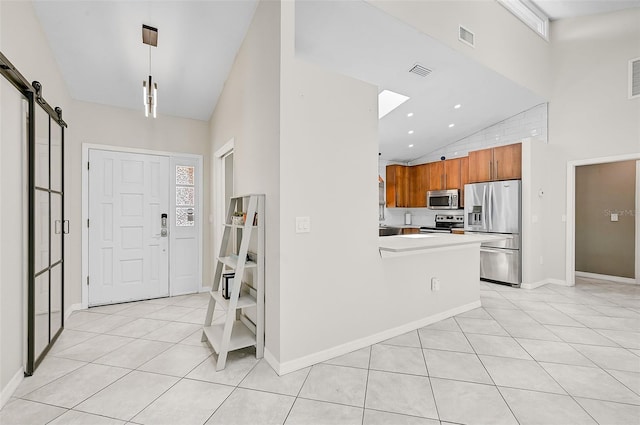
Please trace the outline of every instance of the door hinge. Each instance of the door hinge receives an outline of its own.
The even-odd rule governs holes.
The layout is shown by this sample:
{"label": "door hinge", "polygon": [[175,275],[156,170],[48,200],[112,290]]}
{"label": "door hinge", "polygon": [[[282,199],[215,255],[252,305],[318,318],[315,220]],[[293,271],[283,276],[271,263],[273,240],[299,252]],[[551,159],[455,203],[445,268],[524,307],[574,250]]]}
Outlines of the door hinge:
{"label": "door hinge", "polygon": [[87,276],[86,281],[87,285],[89,285],[89,276]]}
{"label": "door hinge", "polygon": [[88,229],[90,225],[90,222],[88,218],[87,220],[87,225]]}
{"label": "door hinge", "polygon": [[87,162],[87,170],[91,169],[90,168],[90,162]]}

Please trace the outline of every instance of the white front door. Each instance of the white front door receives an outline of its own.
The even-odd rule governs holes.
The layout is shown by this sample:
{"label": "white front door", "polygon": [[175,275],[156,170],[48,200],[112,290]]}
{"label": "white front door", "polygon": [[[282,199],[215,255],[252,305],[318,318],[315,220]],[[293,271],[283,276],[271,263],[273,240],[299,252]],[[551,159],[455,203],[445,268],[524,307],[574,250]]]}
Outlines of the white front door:
{"label": "white front door", "polygon": [[118,152],[90,149],[89,154],[89,247],[88,302],[89,306],[169,296],[169,260],[168,237],[161,232],[161,214],[169,214],[169,158],[165,156]]}

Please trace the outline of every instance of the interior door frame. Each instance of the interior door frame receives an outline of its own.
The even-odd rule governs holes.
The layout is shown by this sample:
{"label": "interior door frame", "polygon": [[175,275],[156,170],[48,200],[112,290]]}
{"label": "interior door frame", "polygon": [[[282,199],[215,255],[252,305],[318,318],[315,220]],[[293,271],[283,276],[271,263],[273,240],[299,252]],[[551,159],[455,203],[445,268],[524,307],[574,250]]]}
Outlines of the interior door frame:
{"label": "interior door frame", "polygon": [[[196,208],[196,212],[197,216],[201,217],[201,225],[198,234],[198,262],[199,266],[198,275],[199,285],[198,292],[202,291],[203,238],[204,218],[202,214],[203,208],[203,177],[204,173],[203,164],[203,156],[199,154],[193,154],[163,151],[157,151],[148,149],[134,148],[88,143],[82,143],[82,178],[81,182],[82,188],[82,240],[81,295],[81,309],[88,309],[88,301],[87,278],[89,275],[89,235],[88,228],[85,224],[89,217],[89,201],[88,197],[89,183],[89,169],[83,165],[89,162],[89,150],[100,150],[124,153],[129,153],[162,156],[166,156],[170,158],[186,158],[195,159],[200,171],[198,174],[196,181],[197,188],[196,195],[200,200]],[[171,277],[172,273],[170,267],[172,251],[169,243],[169,294],[171,294]],[[170,199],[170,206],[173,204]]]}
{"label": "interior door frame", "polygon": [[[214,217],[213,230],[214,240],[214,244],[211,248],[215,256],[219,254],[222,237],[221,225],[225,221],[226,207],[224,204],[225,180],[225,174],[224,161],[226,156],[230,153],[234,151],[235,138],[232,138],[221,147],[215,151],[212,159],[213,179],[212,186],[214,189],[213,203],[211,207]],[[209,271],[213,274],[213,269]],[[235,171],[235,163],[234,165],[234,173]]]}
{"label": "interior door frame", "polygon": [[575,183],[576,167],[581,166],[626,161],[632,160],[636,161],[636,212],[635,216],[636,220],[635,275],[636,284],[640,284],[640,238],[637,237],[640,231],[640,202],[640,178],[639,174],[640,168],[638,161],[640,161],[640,153],[570,161],[567,164],[567,192],[566,227],[566,266],[565,277],[567,286],[575,286]]}

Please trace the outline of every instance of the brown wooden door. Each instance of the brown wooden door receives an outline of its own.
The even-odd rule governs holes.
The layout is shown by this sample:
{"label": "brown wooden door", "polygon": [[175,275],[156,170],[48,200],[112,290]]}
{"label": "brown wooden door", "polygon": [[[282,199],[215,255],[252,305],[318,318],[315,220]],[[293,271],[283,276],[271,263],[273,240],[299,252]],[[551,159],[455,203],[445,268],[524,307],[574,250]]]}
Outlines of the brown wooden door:
{"label": "brown wooden door", "polygon": [[469,152],[468,160],[469,162],[469,183],[484,182],[492,181],[493,157],[493,149],[485,149],[483,150]]}
{"label": "brown wooden door", "polygon": [[422,164],[410,167],[409,168],[409,207],[426,207],[426,191],[428,190],[429,178],[429,164]]}
{"label": "brown wooden door", "polygon": [[464,207],[464,186],[469,183],[469,157],[461,157],[460,160],[460,190],[459,207]]}
{"label": "brown wooden door", "polygon": [[429,177],[428,190],[443,190],[445,185],[444,176],[444,161],[439,161],[437,162],[429,163]]}
{"label": "brown wooden door", "polygon": [[460,185],[460,177],[461,163],[459,158],[444,161],[445,187],[445,189],[459,189]]}
{"label": "brown wooden door", "polygon": [[522,162],[521,155],[521,144],[519,143],[494,148],[493,156],[494,162],[494,171],[493,180],[502,180],[521,179],[521,166]]}

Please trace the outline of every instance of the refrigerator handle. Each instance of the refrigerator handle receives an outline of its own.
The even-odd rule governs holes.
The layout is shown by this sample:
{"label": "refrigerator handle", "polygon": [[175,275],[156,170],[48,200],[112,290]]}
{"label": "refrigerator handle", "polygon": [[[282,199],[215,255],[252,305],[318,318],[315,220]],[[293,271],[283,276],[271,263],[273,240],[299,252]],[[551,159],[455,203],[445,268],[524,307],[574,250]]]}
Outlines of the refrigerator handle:
{"label": "refrigerator handle", "polygon": [[488,185],[488,203],[487,207],[488,213],[488,226],[487,230],[491,231],[493,230],[492,217],[492,209],[493,191],[493,187],[490,183],[490,185]]}

